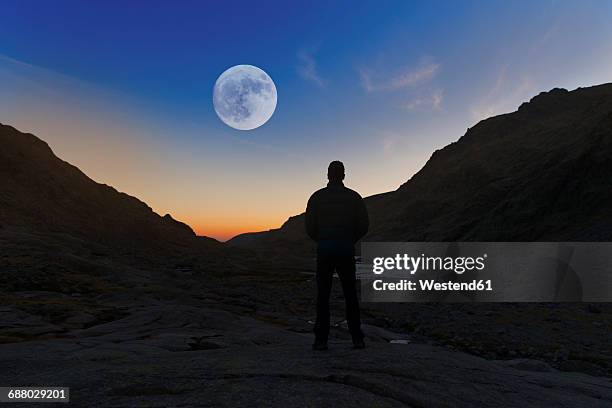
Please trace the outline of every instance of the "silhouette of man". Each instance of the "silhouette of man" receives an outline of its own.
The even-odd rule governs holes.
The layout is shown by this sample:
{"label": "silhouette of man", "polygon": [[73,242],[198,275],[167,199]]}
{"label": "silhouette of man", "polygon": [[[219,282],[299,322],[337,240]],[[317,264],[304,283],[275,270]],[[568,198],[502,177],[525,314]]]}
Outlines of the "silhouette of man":
{"label": "silhouette of man", "polygon": [[356,290],[354,244],[367,233],[369,225],[367,210],[363,199],[358,193],[344,186],[343,181],[345,177],[343,162],[333,161],[328,165],[328,186],[315,192],[308,201],[305,220],[306,232],[317,244],[317,269],[316,273],[317,293],[316,309],[317,313],[314,330],[315,338],[313,350],[327,350],[330,318],[329,301],[333,274],[336,270],[341,282],[346,304],[346,318],[355,348],[364,348],[365,346],[361,329],[359,305]]}

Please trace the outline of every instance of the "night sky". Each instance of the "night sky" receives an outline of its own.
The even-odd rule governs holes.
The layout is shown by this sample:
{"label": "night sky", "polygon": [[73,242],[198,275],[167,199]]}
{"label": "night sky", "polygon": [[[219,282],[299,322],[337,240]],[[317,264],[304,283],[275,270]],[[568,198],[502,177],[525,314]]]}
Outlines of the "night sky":
{"label": "night sky", "polygon": [[[200,234],[225,239],[241,232],[278,228],[289,216],[302,212],[311,193],[325,184],[326,165],[332,160],[343,160],[347,170],[346,184],[365,196],[395,189],[423,166],[433,151],[459,138],[467,129],[485,117],[516,110],[520,104],[542,91],[557,87],[573,89],[612,81],[612,1],[356,2],[145,2],[23,1],[3,1],[0,16],[0,122],[31,132],[48,142],[58,156],[74,164],[98,182],[107,183],[148,203],[160,214],[168,213],[192,226]],[[218,119],[212,105],[212,89],[219,74],[237,63],[261,67],[274,79],[278,93],[277,110],[267,124],[250,132],[231,129]]]}

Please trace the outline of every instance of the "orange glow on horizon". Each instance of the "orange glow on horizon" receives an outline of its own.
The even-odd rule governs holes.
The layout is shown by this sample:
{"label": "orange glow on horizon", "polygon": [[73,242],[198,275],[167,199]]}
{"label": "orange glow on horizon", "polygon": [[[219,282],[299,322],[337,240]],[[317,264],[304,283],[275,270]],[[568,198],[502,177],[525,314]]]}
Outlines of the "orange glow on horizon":
{"label": "orange glow on horizon", "polygon": [[277,228],[281,226],[259,226],[250,228],[238,227],[214,228],[203,226],[191,226],[194,231],[198,236],[204,236],[216,239],[222,242],[224,242],[238,235],[249,232],[268,231],[266,230]]}
{"label": "orange glow on horizon", "polygon": [[216,226],[192,224],[187,223],[194,231],[199,236],[204,236],[214,238],[220,241],[224,242],[238,235],[249,232],[254,232],[267,231],[267,230],[279,228],[282,224],[251,225],[247,226],[244,225],[240,226]]}
{"label": "orange glow on horizon", "polygon": [[289,217],[280,216],[265,220],[261,219],[254,222],[251,220],[235,220],[231,221],[225,220],[216,220],[197,218],[199,219],[189,219],[189,217],[171,216],[174,218],[190,226],[198,236],[204,236],[213,238],[218,240],[224,242],[238,235],[245,233],[266,231],[279,228]]}

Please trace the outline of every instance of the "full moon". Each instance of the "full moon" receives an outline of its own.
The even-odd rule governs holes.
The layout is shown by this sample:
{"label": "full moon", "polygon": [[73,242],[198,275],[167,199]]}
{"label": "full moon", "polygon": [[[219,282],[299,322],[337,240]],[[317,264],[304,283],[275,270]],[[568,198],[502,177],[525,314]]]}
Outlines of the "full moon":
{"label": "full moon", "polygon": [[274,113],[277,103],[277,91],[274,82],[266,72],[257,67],[250,65],[236,65],[223,72],[216,81],[213,93],[213,102],[216,113],[223,122],[233,128],[240,130],[251,130],[259,127],[266,123]]}

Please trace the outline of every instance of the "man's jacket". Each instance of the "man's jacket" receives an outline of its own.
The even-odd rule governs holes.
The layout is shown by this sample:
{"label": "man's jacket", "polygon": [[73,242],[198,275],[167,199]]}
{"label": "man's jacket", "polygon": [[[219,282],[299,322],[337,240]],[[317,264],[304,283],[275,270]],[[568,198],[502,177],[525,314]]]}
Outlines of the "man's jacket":
{"label": "man's jacket", "polygon": [[314,240],[319,243],[319,249],[322,245],[335,246],[339,243],[350,243],[351,247],[367,233],[369,225],[368,213],[363,198],[356,192],[344,186],[343,182],[329,182],[327,186],[315,192],[310,198],[307,205],[305,221],[307,234]]}

